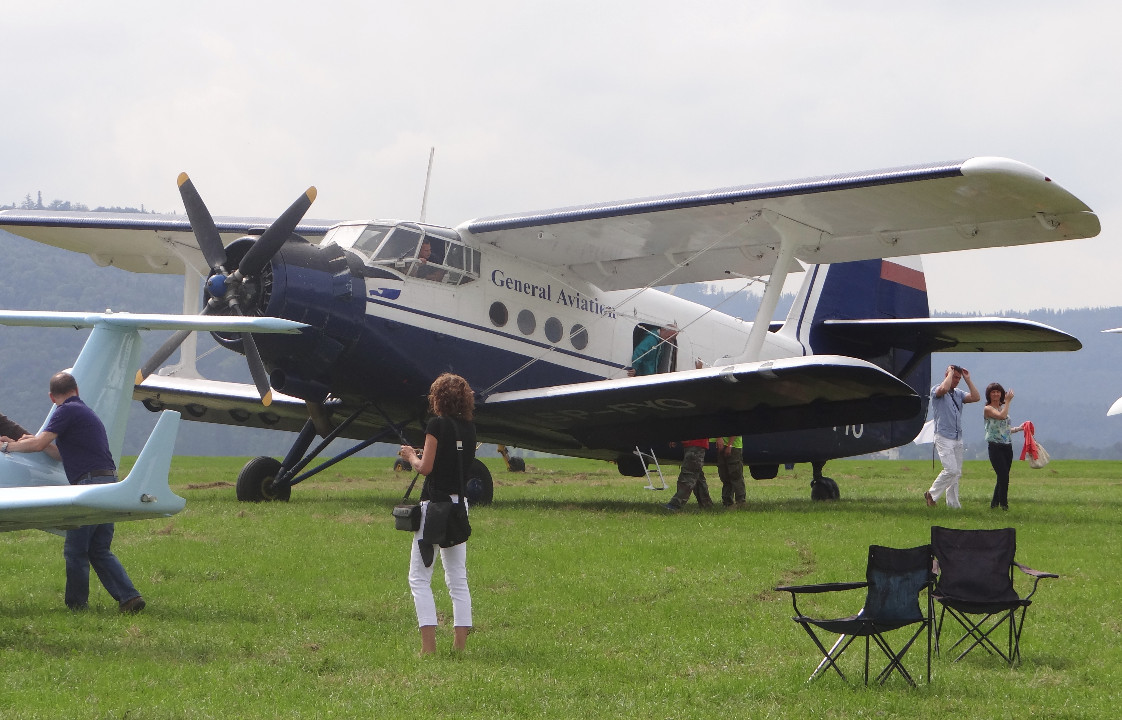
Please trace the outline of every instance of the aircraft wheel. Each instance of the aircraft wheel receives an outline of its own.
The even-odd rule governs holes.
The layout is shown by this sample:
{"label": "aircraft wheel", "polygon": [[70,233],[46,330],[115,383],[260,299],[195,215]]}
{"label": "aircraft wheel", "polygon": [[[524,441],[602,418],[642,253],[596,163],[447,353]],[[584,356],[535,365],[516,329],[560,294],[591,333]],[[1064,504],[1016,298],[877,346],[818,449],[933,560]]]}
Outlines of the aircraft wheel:
{"label": "aircraft wheel", "polygon": [[393,468],[394,472],[405,471],[412,471],[412,466],[406,461],[402,457],[395,460]]}
{"label": "aircraft wheel", "polygon": [[526,468],[526,464],[524,458],[520,457],[511,457],[509,463],[509,468],[511,472],[525,472]]}
{"label": "aircraft wheel", "polygon": [[467,471],[466,486],[466,492],[469,504],[490,505],[493,500],[493,481],[490,471],[482,461],[475,459]]}
{"label": "aircraft wheel", "polygon": [[250,460],[243,468],[238,477],[236,488],[237,500],[244,502],[255,502],[279,500],[286,501],[290,500],[291,487],[287,486],[282,489],[272,489],[271,484],[281,467],[281,463],[273,457],[262,456]]}

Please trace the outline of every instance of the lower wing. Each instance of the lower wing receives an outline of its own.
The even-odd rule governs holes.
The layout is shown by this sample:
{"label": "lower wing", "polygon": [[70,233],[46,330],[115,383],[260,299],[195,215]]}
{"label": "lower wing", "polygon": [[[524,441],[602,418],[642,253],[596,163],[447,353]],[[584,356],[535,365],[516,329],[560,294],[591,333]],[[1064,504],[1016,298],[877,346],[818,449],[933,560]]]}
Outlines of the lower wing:
{"label": "lower wing", "polygon": [[[630,378],[615,379],[494,394],[483,400],[476,409],[475,419],[480,440],[560,452],[586,450],[629,450],[636,445],[724,435],[761,433],[908,419],[921,412],[921,400],[908,385],[870,362],[841,356],[811,356]],[[279,396],[269,408],[262,408],[252,385],[152,376],[135,388],[134,396],[152,410],[176,408],[189,420],[296,431],[309,419],[308,409],[301,400]],[[346,429],[344,437],[366,438],[385,428],[385,420],[367,413]],[[336,420],[356,409],[339,406],[325,408]]]}

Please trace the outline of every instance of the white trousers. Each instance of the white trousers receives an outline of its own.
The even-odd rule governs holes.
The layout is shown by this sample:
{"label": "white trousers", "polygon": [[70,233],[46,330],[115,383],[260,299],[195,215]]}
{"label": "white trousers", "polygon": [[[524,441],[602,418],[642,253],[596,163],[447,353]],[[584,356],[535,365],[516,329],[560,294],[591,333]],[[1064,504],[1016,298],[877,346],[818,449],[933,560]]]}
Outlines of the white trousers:
{"label": "white trousers", "polygon": [[[435,548],[439,553],[440,561],[444,569],[445,580],[453,605],[453,625],[457,627],[472,627],[472,609],[466,569],[467,543],[465,542],[448,548]],[[421,534],[418,530],[411,544],[410,562],[408,579],[416,610],[419,627],[438,625],[437,614],[431,583],[435,565],[425,568],[418,545]],[[423,528],[428,502],[421,503],[421,527]]]}
{"label": "white trousers", "polygon": [[945,491],[947,507],[961,508],[959,500],[959,481],[962,475],[964,445],[961,439],[953,440],[937,434],[934,437],[934,445],[943,469],[935,479],[928,492],[936,501]]}

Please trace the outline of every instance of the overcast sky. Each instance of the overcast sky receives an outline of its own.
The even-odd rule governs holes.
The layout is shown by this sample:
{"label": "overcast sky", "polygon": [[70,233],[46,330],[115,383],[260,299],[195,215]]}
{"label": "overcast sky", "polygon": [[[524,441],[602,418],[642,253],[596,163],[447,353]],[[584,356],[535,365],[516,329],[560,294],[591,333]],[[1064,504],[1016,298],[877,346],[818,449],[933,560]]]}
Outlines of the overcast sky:
{"label": "overcast sky", "polygon": [[[1115,239],[1122,228],[1122,49],[1117,35],[1122,7],[1109,2],[820,2],[508,1],[396,3],[269,2],[99,3],[39,0],[8,5],[3,13],[0,203],[13,203],[41,190],[44,198],[182,213],[175,176],[187,170],[215,215],[277,215],[310,184],[320,191],[310,218],[418,218],[430,146],[436,149],[427,220],[448,225],[491,214],[986,155],[1006,156],[1037,167],[1086,202],[1102,219],[1099,238],[1034,247],[925,256],[932,309],[957,312],[1122,305],[1117,279],[1122,251]],[[1122,324],[1108,312],[1103,328]]]}

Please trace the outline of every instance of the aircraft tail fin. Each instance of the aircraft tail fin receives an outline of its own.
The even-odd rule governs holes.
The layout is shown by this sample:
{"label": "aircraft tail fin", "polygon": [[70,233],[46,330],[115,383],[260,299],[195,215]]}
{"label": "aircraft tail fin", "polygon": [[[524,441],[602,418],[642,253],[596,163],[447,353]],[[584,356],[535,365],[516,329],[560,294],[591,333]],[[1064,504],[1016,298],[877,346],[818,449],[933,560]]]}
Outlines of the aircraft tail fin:
{"label": "aircraft tail fin", "polygon": [[844,354],[875,361],[847,343],[844,337],[824,330],[824,323],[829,320],[843,320],[925,318],[929,317],[927,289],[920,256],[901,258],[881,259],[813,266],[807,274],[781,331],[798,339],[808,354]]}
{"label": "aircraft tail fin", "polygon": [[[907,382],[920,397],[926,398],[930,389],[931,365],[929,350],[917,355],[917,344],[913,341],[906,346],[894,346],[892,342],[868,342],[868,333],[860,332],[860,321],[867,320],[871,326],[885,320],[928,318],[930,314],[925,278],[920,257],[916,256],[813,266],[809,271],[780,332],[799,340],[807,354],[843,355],[867,360]],[[917,424],[909,420],[897,431],[906,443],[913,437],[926,413],[926,400]],[[838,326],[829,326],[828,321],[852,321]]]}
{"label": "aircraft tail fin", "polygon": [[121,512],[131,519],[142,517],[166,517],[179,512],[185,507],[186,501],[171,490],[168,481],[168,477],[181,415],[177,411],[164,410],[127,476],[119,482],[108,486],[90,486],[112,488],[112,492],[107,491],[104,496],[90,502],[91,507]]}
{"label": "aircraft tail fin", "polygon": [[93,329],[71,371],[78,385],[81,399],[103,420],[115,464],[120,463],[129,411],[131,406],[135,368],[139,368],[141,345],[137,329],[106,325],[97,325]]}

